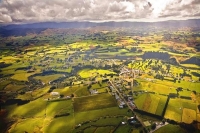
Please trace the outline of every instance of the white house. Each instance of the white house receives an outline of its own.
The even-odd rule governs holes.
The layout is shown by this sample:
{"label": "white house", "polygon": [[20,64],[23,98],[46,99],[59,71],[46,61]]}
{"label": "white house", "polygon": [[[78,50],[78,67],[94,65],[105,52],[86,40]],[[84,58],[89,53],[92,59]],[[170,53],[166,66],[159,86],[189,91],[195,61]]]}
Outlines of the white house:
{"label": "white house", "polygon": [[58,96],[59,98],[60,94],[59,92],[51,92],[50,95],[53,96]]}

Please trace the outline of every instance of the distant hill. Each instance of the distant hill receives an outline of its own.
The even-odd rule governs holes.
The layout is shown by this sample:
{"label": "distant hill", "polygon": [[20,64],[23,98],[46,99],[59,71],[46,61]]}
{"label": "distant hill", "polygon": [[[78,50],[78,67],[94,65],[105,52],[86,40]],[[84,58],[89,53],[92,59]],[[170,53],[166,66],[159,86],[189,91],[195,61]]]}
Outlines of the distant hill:
{"label": "distant hill", "polygon": [[181,64],[191,64],[200,65],[200,59],[196,57],[192,57],[186,60],[181,62]]}
{"label": "distant hill", "polygon": [[38,34],[42,32],[40,31],[43,31],[47,28],[21,28],[7,29],[2,28],[1,30],[0,28],[0,36],[4,37],[11,36],[24,36],[28,34],[29,33],[33,33]]}
{"label": "distant hill", "polygon": [[188,20],[175,20],[156,22],[131,22],[127,21],[119,22],[112,21],[106,22],[97,23],[93,22],[76,22],[78,21],[72,22],[43,22],[39,23],[23,24],[13,24],[4,26],[1,28],[8,29],[25,28],[83,28],[99,26],[117,27],[127,27],[144,26],[150,26],[167,27],[200,27],[200,19],[192,19]]}
{"label": "distant hill", "polygon": [[4,37],[4,36],[21,35],[26,35],[26,33],[38,33],[42,31],[40,30],[44,30],[50,28],[80,28],[99,27],[134,27],[141,28],[139,27],[145,28],[154,26],[158,27],[167,28],[167,29],[171,28],[190,27],[200,29],[200,19],[192,19],[188,20],[176,20],[157,22],[131,22],[127,21],[119,22],[112,21],[106,22],[98,22],[100,23],[94,22],[76,22],[78,21],[72,22],[45,22],[37,23],[21,24],[1,25],[0,26],[0,35]]}

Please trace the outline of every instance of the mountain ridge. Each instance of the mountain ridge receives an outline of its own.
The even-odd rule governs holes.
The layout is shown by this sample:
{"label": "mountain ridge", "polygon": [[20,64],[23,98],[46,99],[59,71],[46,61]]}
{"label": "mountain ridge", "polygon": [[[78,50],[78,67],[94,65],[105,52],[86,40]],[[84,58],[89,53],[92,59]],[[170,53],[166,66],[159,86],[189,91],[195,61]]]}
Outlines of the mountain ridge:
{"label": "mountain ridge", "polygon": [[125,27],[144,26],[149,26],[168,27],[200,27],[200,19],[191,19],[187,20],[170,20],[166,21],[150,22],[146,22],[128,21],[116,21],[98,22],[80,21],[62,22],[40,22],[36,23],[20,24],[1,25],[0,29],[1,28],[8,30],[19,28],[84,28],[100,26],[119,27]]}

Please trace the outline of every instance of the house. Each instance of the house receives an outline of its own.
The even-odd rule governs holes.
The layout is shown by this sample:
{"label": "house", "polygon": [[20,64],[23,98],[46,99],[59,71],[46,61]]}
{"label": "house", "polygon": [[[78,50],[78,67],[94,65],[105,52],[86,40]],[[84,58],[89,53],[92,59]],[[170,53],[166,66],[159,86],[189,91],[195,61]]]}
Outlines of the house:
{"label": "house", "polygon": [[124,108],[123,105],[119,105],[119,108]]}
{"label": "house", "polygon": [[50,95],[54,97],[60,97],[60,93],[58,92],[51,92]]}
{"label": "house", "polygon": [[92,94],[98,94],[98,91],[94,89],[95,90],[91,89],[89,90],[92,96]]}
{"label": "house", "polygon": [[118,93],[115,93],[115,97],[117,101],[119,98],[120,97],[116,94]]}

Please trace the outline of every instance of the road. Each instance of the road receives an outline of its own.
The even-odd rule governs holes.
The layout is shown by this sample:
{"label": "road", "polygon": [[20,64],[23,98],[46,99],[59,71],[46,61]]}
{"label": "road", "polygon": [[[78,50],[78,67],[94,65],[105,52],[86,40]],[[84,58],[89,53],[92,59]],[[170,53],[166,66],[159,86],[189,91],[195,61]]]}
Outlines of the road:
{"label": "road", "polygon": [[[126,104],[129,108],[129,110],[130,108],[132,112],[134,109],[135,108],[132,108],[128,102],[127,102],[119,91],[112,82],[110,79],[109,81],[112,86],[116,91],[116,93],[117,91],[120,97],[124,102],[125,104],[126,102]],[[145,126],[143,122],[139,116],[136,116],[137,120],[141,123],[144,128]]]}

